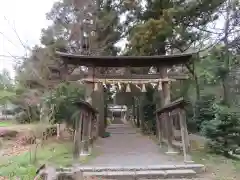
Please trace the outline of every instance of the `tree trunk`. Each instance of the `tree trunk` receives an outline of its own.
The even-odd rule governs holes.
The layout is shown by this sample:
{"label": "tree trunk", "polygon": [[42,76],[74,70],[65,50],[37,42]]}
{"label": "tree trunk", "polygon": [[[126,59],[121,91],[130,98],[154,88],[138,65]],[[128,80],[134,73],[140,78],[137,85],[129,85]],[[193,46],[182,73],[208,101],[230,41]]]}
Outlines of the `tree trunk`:
{"label": "tree trunk", "polygon": [[223,77],[225,78],[222,80],[223,96],[223,103],[227,105],[230,105],[229,92],[229,86],[227,81],[227,77]]}
{"label": "tree trunk", "polygon": [[222,57],[225,59],[224,66],[226,72],[223,73],[225,73],[222,80],[223,84],[223,101],[226,105],[230,105],[229,92],[229,87],[227,79],[229,74],[230,65],[229,48],[229,44],[228,37],[229,39],[230,22],[230,17],[231,5],[231,1],[227,1],[226,14],[225,18],[224,31],[224,36],[223,40],[225,48],[225,52],[224,53],[225,57]]}
{"label": "tree trunk", "polygon": [[199,101],[200,99],[200,86],[198,78],[196,73],[194,73],[195,89],[196,89],[196,100]]}
{"label": "tree trunk", "polygon": [[140,116],[139,113],[140,115],[140,110],[139,105],[140,107],[139,102],[139,100],[137,100],[137,110],[136,108],[137,112],[137,128],[140,128]]}

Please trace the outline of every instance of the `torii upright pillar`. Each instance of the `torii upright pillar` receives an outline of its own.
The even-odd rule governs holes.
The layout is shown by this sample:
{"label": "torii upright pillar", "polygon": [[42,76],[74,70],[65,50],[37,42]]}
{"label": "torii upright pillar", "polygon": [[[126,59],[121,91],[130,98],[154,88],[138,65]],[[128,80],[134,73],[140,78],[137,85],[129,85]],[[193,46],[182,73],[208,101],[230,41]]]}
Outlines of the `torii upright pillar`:
{"label": "torii upright pillar", "polygon": [[[173,120],[171,116],[165,113],[164,114],[164,119],[162,121],[166,129],[167,139],[167,143],[168,149],[166,153],[167,154],[176,154],[179,153],[175,151],[173,147],[173,139],[174,134],[172,126],[173,126]],[[165,106],[171,103],[170,83],[169,81],[166,81],[162,82],[162,95],[163,97],[162,101],[162,105]],[[167,72],[167,68],[165,67],[161,69],[161,74],[162,78],[168,78]]]}
{"label": "torii upright pillar", "polygon": [[103,137],[105,133],[105,117],[104,113],[105,113],[104,109],[105,105],[104,96],[104,88],[102,83],[98,83],[97,85],[98,87],[95,91],[94,88],[94,81],[90,82],[91,81],[86,81],[86,98],[90,99],[87,101],[91,101],[92,106],[98,111],[98,136]]}

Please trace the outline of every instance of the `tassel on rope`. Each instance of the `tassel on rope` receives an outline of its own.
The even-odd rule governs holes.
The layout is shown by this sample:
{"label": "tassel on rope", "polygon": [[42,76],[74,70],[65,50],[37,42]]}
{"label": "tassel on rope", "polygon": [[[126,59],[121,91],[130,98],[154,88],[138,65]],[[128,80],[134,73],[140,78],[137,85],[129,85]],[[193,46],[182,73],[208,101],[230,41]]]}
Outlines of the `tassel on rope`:
{"label": "tassel on rope", "polygon": [[120,83],[118,81],[117,86],[118,84],[119,91],[120,91],[122,87]]}
{"label": "tassel on rope", "polygon": [[127,84],[126,88],[126,92],[131,92],[130,85],[131,84]]}
{"label": "tassel on rope", "polygon": [[136,85],[136,89],[137,87],[140,91],[141,89],[141,87],[137,84]]}
{"label": "tassel on rope", "polygon": [[94,91],[98,91],[98,83],[96,81],[94,84]]}
{"label": "tassel on rope", "polygon": [[162,82],[160,81],[158,86],[158,90],[161,91],[162,89]]}
{"label": "tassel on rope", "polygon": [[146,92],[146,88],[144,83],[142,86],[142,92]]}

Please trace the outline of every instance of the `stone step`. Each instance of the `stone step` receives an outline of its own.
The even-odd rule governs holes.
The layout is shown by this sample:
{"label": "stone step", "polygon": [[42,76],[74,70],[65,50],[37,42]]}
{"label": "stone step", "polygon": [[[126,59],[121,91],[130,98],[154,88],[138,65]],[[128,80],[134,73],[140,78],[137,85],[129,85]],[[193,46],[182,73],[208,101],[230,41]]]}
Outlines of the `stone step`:
{"label": "stone step", "polygon": [[119,129],[123,130],[124,129],[128,129],[137,130],[131,127],[125,126],[127,127],[109,127],[106,129],[115,129],[113,130]]}
{"label": "stone step", "polygon": [[137,131],[135,129],[129,128],[107,128],[107,130],[112,131],[127,131],[131,130],[132,131]]}
{"label": "stone step", "polygon": [[118,129],[107,129],[107,131],[116,131],[123,132],[128,131],[132,131],[136,132],[136,130],[132,129],[123,129],[125,128],[121,129],[117,128]]}
{"label": "stone step", "polygon": [[76,169],[78,169],[84,172],[105,172],[108,171],[106,172],[116,171],[114,172],[121,171],[158,171],[177,170],[192,170],[198,173],[204,172],[205,170],[205,169],[204,165],[200,164],[181,164],[177,165],[157,165],[139,166],[81,166]]}
{"label": "stone step", "polygon": [[137,132],[135,131],[137,130],[133,129],[128,128],[130,129],[125,128],[119,129],[120,128],[113,129],[109,129],[108,127],[107,131],[118,131],[122,132],[127,131],[132,131]]}
{"label": "stone step", "polygon": [[107,129],[111,129],[115,130],[120,129],[118,130],[123,130],[127,129],[127,130],[131,129],[132,130],[137,130],[131,127],[125,126],[127,127],[107,127]]}
{"label": "stone step", "polygon": [[125,129],[129,129],[136,130],[134,128],[127,126],[123,126],[119,127],[107,127],[107,129],[121,129],[121,130]]}
{"label": "stone step", "polygon": [[136,134],[136,132],[111,132],[110,130],[110,134]]}
{"label": "stone step", "polygon": [[119,124],[115,123],[117,124],[113,123],[115,124],[111,124],[107,127],[116,126],[131,126],[129,124],[125,124],[123,123]]}
{"label": "stone step", "polygon": [[122,124],[112,124],[106,127],[109,128],[109,127],[112,128],[112,127],[117,128],[127,127],[134,128],[130,125]]}
{"label": "stone step", "polygon": [[133,180],[143,178],[152,179],[156,179],[163,178],[161,179],[176,178],[192,178],[196,177],[196,172],[190,169],[186,169],[184,170],[157,170],[137,171],[111,171],[91,172],[84,172],[83,175],[85,177],[96,177],[100,179],[116,179],[129,180]]}
{"label": "stone step", "polygon": [[125,128],[121,129],[117,128],[119,129],[106,129],[106,131],[116,131],[123,132],[128,131],[132,131],[136,132],[136,130],[130,129],[123,129]]}
{"label": "stone step", "polygon": [[113,133],[118,134],[128,134],[129,133],[134,134],[138,133],[134,130],[128,129],[121,130],[117,129],[107,129],[106,131],[113,134]]}
{"label": "stone step", "polygon": [[116,131],[120,132],[131,131],[136,132],[136,130],[130,129],[107,129],[105,130],[111,132]]}

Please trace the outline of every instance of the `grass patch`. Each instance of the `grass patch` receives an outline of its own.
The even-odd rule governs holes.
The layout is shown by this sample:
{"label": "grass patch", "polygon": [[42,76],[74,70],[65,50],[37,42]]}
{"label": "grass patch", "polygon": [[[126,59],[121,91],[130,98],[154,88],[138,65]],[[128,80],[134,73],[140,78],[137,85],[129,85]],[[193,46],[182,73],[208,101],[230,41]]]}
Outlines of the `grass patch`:
{"label": "grass patch", "polygon": [[7,127],[12,125],[14,124],[10,121],[0,121],[0,127]]}
{"label": "grass patch", "polygon": [[239,160],[235,160],[229,159],[219,155],[206,153],[207,152],[201,151],[196,151],[192,153],[193,160],[198,163],[204,164],[206,167],[207,172],[206,175],[207,176],[206,179],[208,178],[212,180],[239,180],[240,178],[240,171],[239,173],[240,167],[240,162]]}
{"label": "grass patch", "polygon": [[[207,153],[205,148],[204,147],[204,141],[201,140],[201,137],[200,140],[198,138],[198,142],[199,144],[197,150],[192,150],[191,154],[194,162],[197,163],[205,165],[206,169],[206,173],[204,173],[200,176],[204,176],[203,180],[240,180],[240,160],[235,160],[224,157],[223,156],[209,153]],[[166,146],[162,146],[164,147],[160,148],[160,152],[163,153],[167,151]],[[151,139],[158,144],[158,140],[157,140],[156,136],[150,136]],[[175,156],[175,158],[183,159],[183,158],[182,154],[181,156]],[[197,139],[194,137],[192,137],[193,140]]]}
{"label": "grass patch", "polygon": [[[34,152],[33,147],[31,151],[21,154],[21,155],[2,160],[0,158],[0,176],[16,179],[17,176],[21,179],[26,180],[32,180],[38,167],[43,164],[48,164],[52,165],[56,167],[64,167],[71,166],[73,162],[72,153],[71,146],[72,148],[72,143],[70,142],[56,142],[47,144],[43,147],[41,147],[37,148],[37,152],[36,161],[35,163],[32,163],[34,155]],[[79,162],[84,163],[88,162],[91,158],[95,157],[95,153],[93,151],[93,155],[79,159]]]}
{"label": "grass patch", "polygon": [[2,90],[0,90],[0,99],[2,98],[9,97],[13,97],[11,96],[17,95],[13,92]]}

